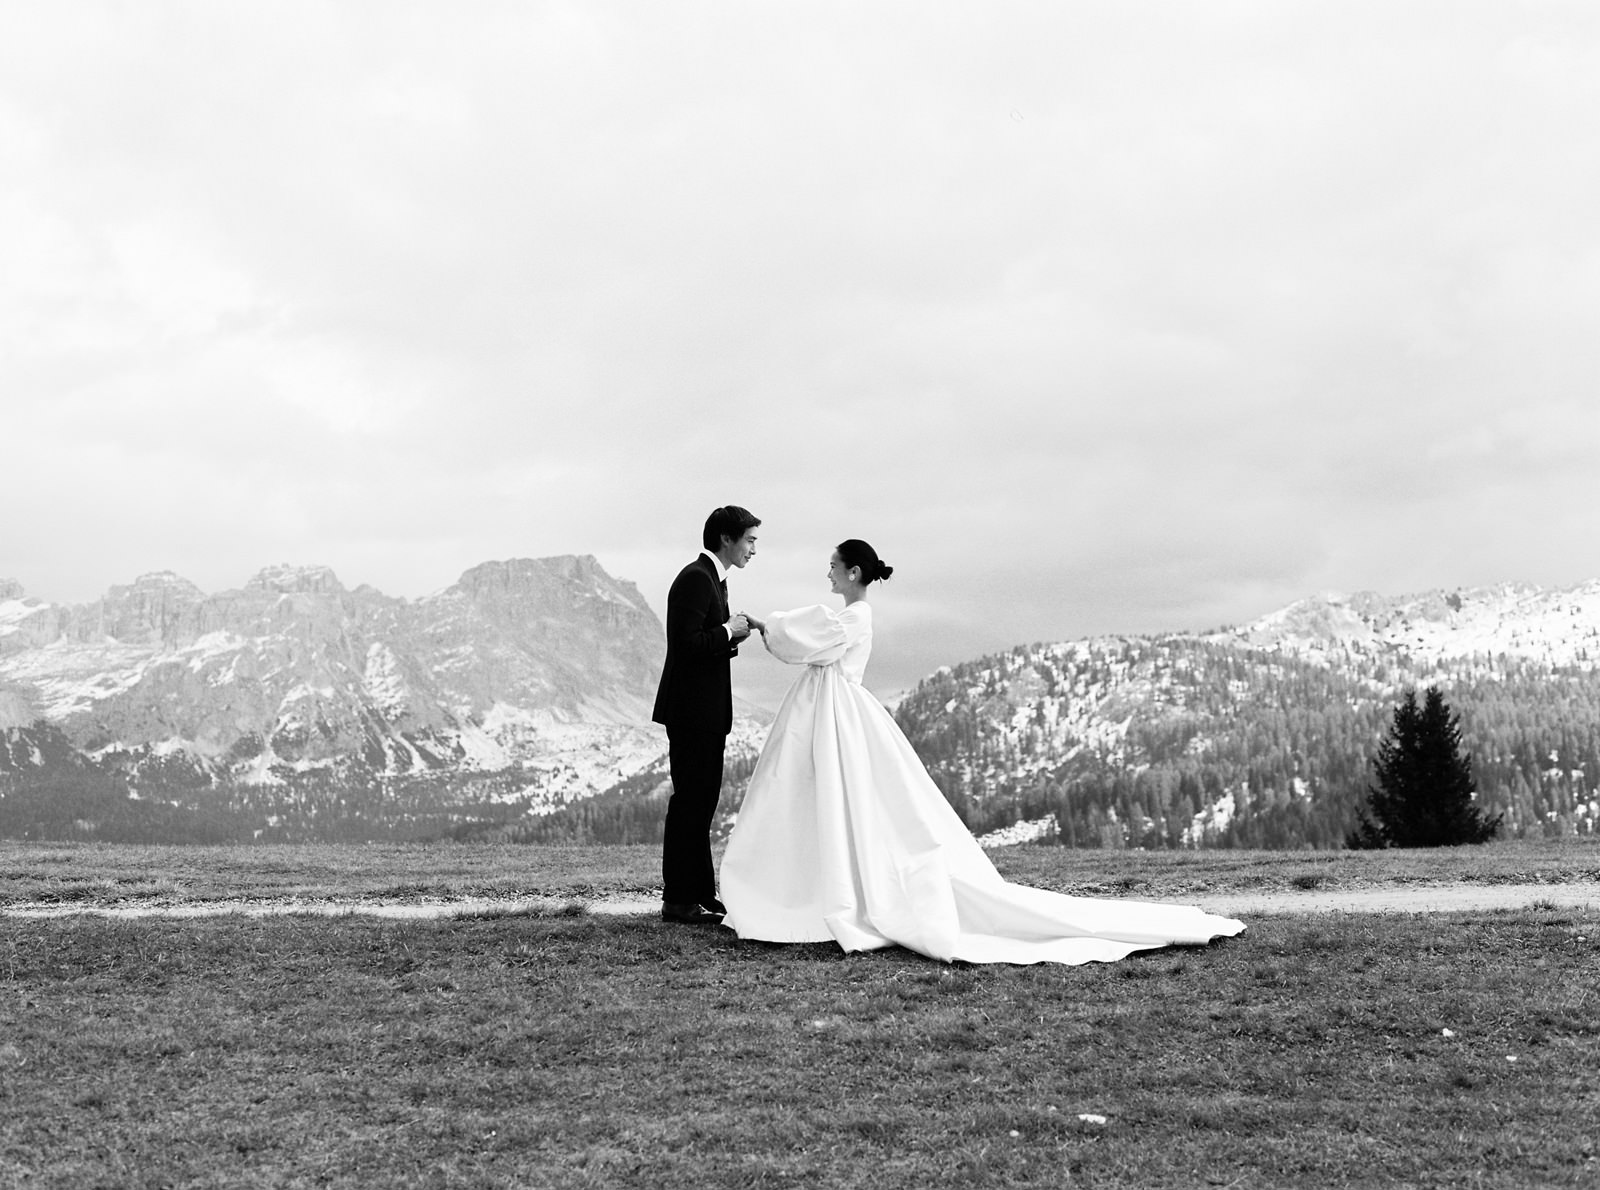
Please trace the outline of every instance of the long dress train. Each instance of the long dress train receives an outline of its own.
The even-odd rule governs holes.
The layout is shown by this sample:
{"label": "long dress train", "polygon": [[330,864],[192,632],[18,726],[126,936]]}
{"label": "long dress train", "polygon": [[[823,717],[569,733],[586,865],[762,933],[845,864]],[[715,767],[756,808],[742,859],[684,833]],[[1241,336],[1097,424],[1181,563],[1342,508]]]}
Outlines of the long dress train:
{"label": "long dress train", "polygon": [[764,638],[769,652],[785,662],[806,666],[780,707],[751,778],[722,862],[721,885],[727,924],[742,938],[779,942],[835,941],[848,952],[901,945],[940,960],[1013,963],[1114,961],[1140,949],[1200,943],[1243,931],[1243,923],[1186,906],[1069,896],[1005,882],[937,788],[889,712],[861,685],[871,647],[871,608],[861,600],[837,612],[820,605],[770,616]]}

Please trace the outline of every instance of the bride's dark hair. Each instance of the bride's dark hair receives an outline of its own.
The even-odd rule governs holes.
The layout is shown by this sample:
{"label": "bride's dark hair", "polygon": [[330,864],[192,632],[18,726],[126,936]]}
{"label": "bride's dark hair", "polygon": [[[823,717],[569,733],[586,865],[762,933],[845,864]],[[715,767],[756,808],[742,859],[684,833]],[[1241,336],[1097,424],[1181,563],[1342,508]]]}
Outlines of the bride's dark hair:
{"label": "bride's dark hair", "polygon": [[849,539],[837,545],[836,549],[843,564],[848,568],[860,568],[863,585],[876,581],[889,579],[894,571],[893,567],[883,562],[871,545],[861,539]]}

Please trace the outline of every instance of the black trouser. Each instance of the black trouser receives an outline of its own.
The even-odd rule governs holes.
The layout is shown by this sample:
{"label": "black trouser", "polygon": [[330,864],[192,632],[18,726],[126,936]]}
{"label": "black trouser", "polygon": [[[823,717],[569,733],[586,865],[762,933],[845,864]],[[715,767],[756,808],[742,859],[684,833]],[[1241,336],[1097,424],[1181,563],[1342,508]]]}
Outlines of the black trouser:
{"label": "black trouser", "polygon": [[726,734],[669,730],[669,767],[673,791],[668,802],[664,830],[663,855],[664,903],[705,904],[715,898],[716,884],[709,834],[719,799],[722,780]]}

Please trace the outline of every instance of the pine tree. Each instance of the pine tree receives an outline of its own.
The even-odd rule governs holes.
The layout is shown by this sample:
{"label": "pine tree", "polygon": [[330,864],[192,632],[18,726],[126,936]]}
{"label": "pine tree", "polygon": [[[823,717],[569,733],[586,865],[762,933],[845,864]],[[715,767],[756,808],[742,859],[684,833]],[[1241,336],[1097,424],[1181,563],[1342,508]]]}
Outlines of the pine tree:
{"label": "pine tree", "polygon": [[1460,751],[1461,737],[1458,717],[1448,708],[1438,687],[1430,687],[1420,708],[1413,688],[1395,711],[1389,734],[1380,744],[1374,766],[1377,784],[1369,787],[1368,812],[1359,810],[1359,826],[1345,838],[1350,848],[1423,847],[1486,842],[1496,834],[1502,815],[1487,820],[1473,803],[1472,759]]}

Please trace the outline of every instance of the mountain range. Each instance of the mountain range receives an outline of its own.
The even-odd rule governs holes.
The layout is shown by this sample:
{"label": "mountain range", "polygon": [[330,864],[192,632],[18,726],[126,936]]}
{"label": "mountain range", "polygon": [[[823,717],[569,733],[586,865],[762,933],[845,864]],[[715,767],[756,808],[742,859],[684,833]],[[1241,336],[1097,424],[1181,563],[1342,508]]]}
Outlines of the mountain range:
{"label": "mountain range", "polygon": [[347,590],[326,566],[270,566],[238,589],[209,595],[172,572],[148,574],[88,605],[60,606],[29,598],[15,583],[0,583],[0,772],[14,789],[70,791],[113,777],[125,800],[157,802],[207,812],[225,834],[251,821],[251,837],[319,837],[338,830],[434,833],[461,813],[539,814],[622,780],[660,755],[665,737],[648,720],[663,649],[663,626],[633,584],[612,578],[591,556],[485,562],[442,591],[414,601],[390,597],[368,586]]}
{"label": "mountain range", "polygon": [[[485,562],[437,594],[406,601],[363,586],[347,590],[327,567],[268,567],[239,589],[208,595],[173,573],[149,574],[84,606],[51,605],[0,579],[0,835],[150,839],[504,838],[615,841],[655,838],[666,784],[663,733],[647,721],[663,650],[663,625],[632,584],[612,577],[590,556]],[[894,713],[948,798],[976,833],[1111,846],[1338,846],[1368,785],[1371,756],[1403,689],[1436,684],[1446,691],[1475,759],[1481,801],[1514,833],[1593,833],[1600,815],[1600,582],[1560,590],[1514,585],[1400,596],[1322,594],[1241,625],[1209,632],[1107,637],[1025,646],[938,670],[905,695]],[[732,820],[764,726],[762,713],[746,707],[731,742],[723,828]]]}

